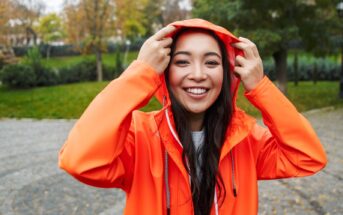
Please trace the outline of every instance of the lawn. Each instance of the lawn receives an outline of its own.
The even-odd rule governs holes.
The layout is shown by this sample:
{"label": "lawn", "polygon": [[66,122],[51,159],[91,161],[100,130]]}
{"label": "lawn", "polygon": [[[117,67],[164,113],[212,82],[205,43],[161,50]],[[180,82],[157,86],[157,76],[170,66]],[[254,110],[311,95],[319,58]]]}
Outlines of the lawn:
{"label": "lawn", "polygon": [[[13,118],[69,118],[78,118],[91,101],[109,82],[88,82],[86,83],[81,83],[47,87],[42,87],[24,90],[12,90],[0,86],[0,118],[8,117]],[[288,95],[291,101],[295,104],[299,111],[304,111],[312,109],[330,106],[343,107],[343,100],[338,99],[338,82],[318,82],[315,85],[311,82],[300,82],[299,86],[295,87],[292,82],[288,84]],[[247,112],[254,116],[259,116],[259,112],[244,98],[242,87],[239,91],[238,105]],[[141,110],[145,111],[157,110],[160,106],[156,99],[153,98],[147,106]]]}
{"label": "lawn", "polygon": [[[95,54],[90,54],[92,55],[83,55],[73,56],[59,57],[55,57],[48,59],[43,58],[43,64],[51,68],[56,68],[58,69],[64,67],[73,65],[78,63],[84,60],[91,59],[95,59]],[[115,53],[106,53],[102,55],[103,59],[103,63],[108,66],[115,66]],[[137,51],[133,51],[128,53],[127,60],[128,63],[137,58],[138,53]],[[123,56],[124,58],[124,53]]]}

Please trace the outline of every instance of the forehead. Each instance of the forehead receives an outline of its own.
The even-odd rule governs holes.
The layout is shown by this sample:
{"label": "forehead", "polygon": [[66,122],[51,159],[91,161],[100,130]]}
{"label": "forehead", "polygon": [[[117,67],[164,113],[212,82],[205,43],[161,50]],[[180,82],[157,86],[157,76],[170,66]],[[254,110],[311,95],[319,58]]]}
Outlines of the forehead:
{"label": "forehead", "polygon": [[219,45],[213,36],[209,35],[208,33],[202,32],[195,32],[189,31],[191,32],[186,32],[181,35],[180,36],[177,41],[175,46],[175,50],[178,51],[182,50],[183,51],[195,52],[214,51],[221,55]]}

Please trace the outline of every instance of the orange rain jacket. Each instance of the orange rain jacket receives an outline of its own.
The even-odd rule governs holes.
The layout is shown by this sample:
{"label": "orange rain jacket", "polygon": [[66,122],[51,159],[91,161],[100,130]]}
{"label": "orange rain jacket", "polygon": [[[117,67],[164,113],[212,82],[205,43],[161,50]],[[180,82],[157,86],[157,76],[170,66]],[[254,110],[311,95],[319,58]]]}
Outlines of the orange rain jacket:
{"label": "orange rain jacket", "polygon": [[[126,192],[126,203],[125,214],[161,215],[167,213],[167,203],[170,208],[170,213],[175,215],[193,214],[193,209],[189,177],[182,161],[182,149],[175,134],[173,117],[163,75],[159,76],[150,65],[135,60],[120,77],[112,81],[94,99],[74,126],[60,152],[59,157],[59,166],[64,169],[78,180],[89,185],[107,188],[120,188]],[[223,178],[226,190],[226,198],[217,211],[214,204],[210,214],[237,214],[241,215],[258,214],[258,199],[257,180],[307,176],[317,172],[325,166],[327,161],[325,152],[318,138],[308,122],[273,84],[268,78],[264,77],[255,89],[245,93],[245,97],[262,113],[264,123],[268,128],[258,125],[254,119],[235,106],[232,120],[227,132],[226,139],[221,151],[219,163],[219,170]],[[240,53],[229,45],[238,39],[225,29],[203,20],[197,19],[192,19],[170,23],[178,28],[189,27],[199,27],[213,30],[225,43],[228,51],[231,69],[233,68],[235,55]],[[154,94],[160,101],[165,100],[162,110],[146,113],[137,110],[146,105]],[[232,75],[234,96],[235,101],[239,80]],[[232,191],[236,191],[236,197]]]}

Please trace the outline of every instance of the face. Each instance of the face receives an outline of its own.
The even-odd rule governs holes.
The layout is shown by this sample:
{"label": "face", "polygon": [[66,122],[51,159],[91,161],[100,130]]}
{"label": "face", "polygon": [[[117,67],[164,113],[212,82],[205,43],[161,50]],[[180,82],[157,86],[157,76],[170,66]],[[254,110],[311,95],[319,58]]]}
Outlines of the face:
{"label": "face", "polygon": [[221,91],[223,79],[223,74],[222,57],[219,45],[213,37],[205,33],[199,32],[188,32],[181,35],[177,40],[169,70],[169,82],[171,90],[178,101],[189,113],[203,115],[208,108],[215,102]]}

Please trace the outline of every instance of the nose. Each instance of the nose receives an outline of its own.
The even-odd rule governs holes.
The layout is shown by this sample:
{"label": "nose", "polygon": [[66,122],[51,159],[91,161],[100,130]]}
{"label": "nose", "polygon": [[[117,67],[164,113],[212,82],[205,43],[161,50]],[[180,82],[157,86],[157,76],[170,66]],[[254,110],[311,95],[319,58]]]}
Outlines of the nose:
{"label": "nose", "polygon": [[202,67],[203,66],[199,63],[200,64],[194,64],[192,70],[189,75],[188,78],[192,80],[197,81],[197,82],[205,80],[207,77],[207,75]]}

